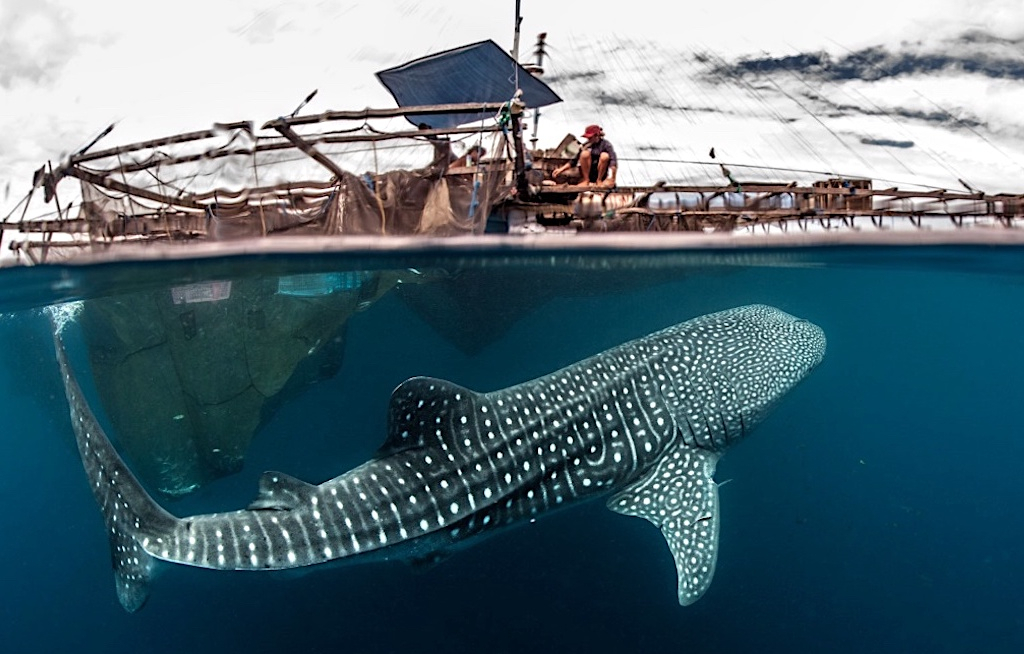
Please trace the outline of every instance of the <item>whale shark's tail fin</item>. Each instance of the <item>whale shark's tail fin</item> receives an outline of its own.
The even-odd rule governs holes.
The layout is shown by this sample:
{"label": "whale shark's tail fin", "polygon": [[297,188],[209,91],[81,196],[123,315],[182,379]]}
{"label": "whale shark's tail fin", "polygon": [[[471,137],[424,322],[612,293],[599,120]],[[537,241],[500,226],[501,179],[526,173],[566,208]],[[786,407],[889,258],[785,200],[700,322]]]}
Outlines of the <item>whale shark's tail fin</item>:
{"label": "whale shark's tail fin", "polygon": [[68,363],[60,332],[55,329],[54,336],[56,353],[70,409],[70,413],[78,447],[90,485],[104,517],[110,542],[117,594],[123,607],[131,613],[140,609],[148,598],[149,584],[156,560],[151,553],[166,545],[178,519],[162,509],[147,493],[119,456],[93,414]]}

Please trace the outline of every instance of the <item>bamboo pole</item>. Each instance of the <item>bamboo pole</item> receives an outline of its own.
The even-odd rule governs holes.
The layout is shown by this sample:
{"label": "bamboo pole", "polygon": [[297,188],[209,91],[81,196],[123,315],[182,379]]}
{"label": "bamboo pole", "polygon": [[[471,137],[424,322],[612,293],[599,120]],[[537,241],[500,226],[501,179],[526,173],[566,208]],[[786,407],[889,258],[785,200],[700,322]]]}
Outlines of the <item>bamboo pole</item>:
{"label": "bamboo pole", "polygon": [[287,124],[282,123],[278,123],[273,125],[282,135],[290,141],[303,152],[329,170],[339,181],[344,177],[344,172],[338,165],[312,145],[304,140]]}
{"label": "bamboo pole", "polygon": [[240,121],[231,123],[217,124],[211,129],[184,133],[125,145],[89,153],[77,154],[69,158],[69,166],[139,150],[148,149],[169,145],[182,143],[214,137],[226,130],[241,130],[252,131],[252,123],[247,121]]}
{"label": "bamboo pole", "polygon": [[[305,142],[313,145],[323,143],[331,144],[369,142],[375,142],[405,138],[413,138],[423,136],[465,134],[500,131],[499,126],[484,127],[467,127],[401,131],[378,134],[344,135],[321,134],[303,136]],[[125,165],[121,168],[108,169],[104,171],[108,173],[123,170],[128,173],[137,172],[161,165],[169,166],[205,160],[210,160],[230,156],[250,156],[255,153],[286,150],[297,146],[290,141],[278,141],[267,143],[258,143],[255,147],[239,148],[228,150],[214,150],[206,152],[161,159],[157,161],[139,162]]]}
{"label": "bamboo pole", "polygon": [[112,190],[134,196],[147,199],[170,206],[176,206],[204,210],[204,206],[193,201],[190,196],[174,198],[124,183],[83,169],[75,166],[65,168],[66,175]]}
{"label": "bamboo pole", "polygon": [[310,115],[275,119],[264,124],[262,128],[273,128],[279,124],[294,126],[311,124],[336,120],[363,120],[371,118],[379,118],[436,114],[471,113],[494,113],[501,109],[503,102],[487,102],[483,103],[463,103],[409,106],[380,109],[367,108],[362,110],[330,111]]}

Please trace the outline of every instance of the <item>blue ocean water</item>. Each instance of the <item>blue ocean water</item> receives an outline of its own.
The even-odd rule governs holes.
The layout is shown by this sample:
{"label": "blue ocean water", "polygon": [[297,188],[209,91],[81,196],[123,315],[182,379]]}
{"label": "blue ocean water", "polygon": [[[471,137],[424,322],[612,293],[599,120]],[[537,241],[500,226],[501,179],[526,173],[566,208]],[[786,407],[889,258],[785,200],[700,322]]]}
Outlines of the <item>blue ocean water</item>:
{"label": "blue ocean water", "polygon": [[[281,257],[0,271],[0,390],[4,419],[0,453],[1,561],[0,635],[6,651],[199,652],[285,649],[292,652],[752,651],[903,652],[1023,651],[1024,645],[1024,511],[1024,429],[1020,424],[1020,373],[1024,366],[1024,251],[1017,248],[942,247],[614,255],[604,251],[551,257],[481,252],[470,258]],[[387,400],[396,384],[423,373],[486,392],[524,381],[636,337],[698,315],[750,303],[767,303],[820,325],[829,339],[825,362],[748,438],[720,462],[722,528],[717,571],[709,592],[692,607],[677,606],[674,566],[662,536],[649,523],[610,512],[597,500],[491,537],[426,570],[394,562],[315,569],[304,575],[214,572],[167,566],[139,614],[126,614],[114,593],[105,528],[80,468],[42,304],[205,281],[409,267],[448,270],[443,281],[394,288],[348,320],[341,370],[284,402],[255,437],[242,470],[166,507],[179,515],[243,507],[253,498],[259,473],[276,469],[316,483],[370,458],[383,439]],[[75,323],[66,328],[72,360],[97,406],[82,337]]]}

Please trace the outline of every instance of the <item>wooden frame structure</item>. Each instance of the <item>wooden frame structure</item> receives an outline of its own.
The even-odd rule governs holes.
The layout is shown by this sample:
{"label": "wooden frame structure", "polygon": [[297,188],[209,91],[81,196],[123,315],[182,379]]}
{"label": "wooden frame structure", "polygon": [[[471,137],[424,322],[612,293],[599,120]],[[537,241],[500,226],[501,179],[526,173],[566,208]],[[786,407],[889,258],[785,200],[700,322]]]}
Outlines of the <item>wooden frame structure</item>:
{"label": "wooden frame structure", "polygon": [[634,220],[634,227],[626,231],[726,231],[754,226],[777,227],[786,232],[791,224],[804,231],[814,225],[827,229],[874,227],[883,229],[896,221],[915,228],[933,228],[944,222],[951,228],[965,227],[965,219],[986,219],[988,223],[1009,228],[1024,225],[1024,194],[995,194],[955,192],[946,190],[914,191],[895,188],[873,189],[868,180],[854,180],[853,184],[827,180],[810,185],[788,184],[743,184],[739,186],[686,185],[622,186],[612,189],[578,186],[547,186],[538,203],[520,203],[520,208],[532,212],[541,224],[572,225],[579,229],[604,231],[600,223],[629,217]]}
{"label": "wooden frame structure", "polygon": [[[371,129],[368,120],[470,112],[491,115],[510,108],[514,103],[460,103],[346,111],[330,111],[309,115],[280,117],[266,122],[257,130],[251,121],[216,123],[211,128],[96,150],[92,148],[113,129],[112,124],[86,146],[55,167],[48,163],[35,173],[32,189],[17,220],[9,216],[0,222],[0,237],[5,230],[30,235],[44,234],[43,245],[50,248],[54,234],[100,236],[104,238],[190,238],[204,233],[203,224],[211,208],[226,199],[236,199],[244,194],[251,203],[290,201],[298,198],[328,194],[345,169],[318,147],[322,145],[372,143],[395,140],[440,144],[452,137],[519,131],[498,125],[440,128],[416,128],[385,131]],[[218,189],[172,193],[128,182],[128,175],[186,164],[285,151],[299,151],[332,175],[330,181],[300,179],[243,189]],[[145,208],[122,216],[118,224],[105,224],[101,235],[88,219],[71,215],[71,205],[59,201],[58,186],[68,177],[138,201],[146,201]],[[45,203],[55,202],[56,211],[41,219],[27,218],[28,206],[36,190],[42,188]],[[162,147],[200,145],[187,153],[165,154]],[[362,129],[337,129],[337,122],[360,121]],[[217,138],[223,143],[207,146],[202,142]],[[33,245],[12,243],[13,250]]]}
{"label": "wooden frame structure", "polygon": [[[916,228],[960,228],[976,223],[1008,228],[1024,226],[1024,194],[873,188],[871,180],[835,178],[804,183],[740,183],[729,177],[728,184],[624,186],[608,189],[540,183],[536,176],[555,162],[542,151],[533,151],[533,177],[527,169],[521,122],[522,107],[514,100],[503,103],[469,103],[323,112],[318,114],[282,117],[265,122],[258,130],[251,121],[214,124],[211,128],[104,149],[92,149],[113,127],[55,168],[48,164],[36,171],[32,191],[42,187],[45,201],[56,204],[56,217],[26,219],[30,192],[20,218],[0,220],[0,237],[5,230],[23,233],[26,241],[11,243],[12,248],[26,253],[35,248],[70,248],[102,242],[204,238],[211,209],[244,198],[253,205],[323,201],[345,174],[345,166],[322,149],[325,145],[399,140],[437,144],[453,137],[491,133],[504,135],[503,157],[490,162],[504,173],[516,193],[494,209],[506,218],[517,213],[535,224],[579,231],[731,231],[756,228],[786,230],[888,228],[898,225]],[[247,157],[283,151],[299,152],[331,175],[329,181],[298,179],[238,189],[167,192],[130,183],[127,176],[156,169],[232,157]],[[105,223],[101,231],[85,217],[71,215],[71,206],[59,202],[57,188],[64,178],[73,178],[137,201],[140,208]],[[504,115],[505,120],[489,125],[383,131],[368,129],[370,120],[465,112]],[[167,155],[161,148],[200,144],[216,137],[220,144]],[[337,129],[337,122],[362,122],[356,129]],[[450,174],[473,174],[474,168],[451,170]],[[58,233],[70,238],[54,241]],[[35,262],[46,257],[29,256]]]}

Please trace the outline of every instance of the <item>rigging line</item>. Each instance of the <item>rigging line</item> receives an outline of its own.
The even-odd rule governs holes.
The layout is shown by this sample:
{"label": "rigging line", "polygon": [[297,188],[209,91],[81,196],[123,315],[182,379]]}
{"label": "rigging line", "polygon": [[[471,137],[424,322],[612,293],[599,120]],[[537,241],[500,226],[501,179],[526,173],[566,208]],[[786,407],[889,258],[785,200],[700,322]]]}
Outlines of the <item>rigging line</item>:
{"label": "rigging line", "polygon": [[[332,147],[324,147],[323,151],[327,154],[336,155],[359,154],[369,155],[386,151],[407,151],[411,153],[415,151],[422,151],[424,144],[417,143],[399,143],[388,145],[381,145],[377,144],[375,148],[369,147],[347,147],[343,145]],[[269,168],[281,165],[285,165],[299,161],[304,162],[308,161],[308,156],[295,152],[290,155],[281,156],[288,151],[282,151],[273,153],[248,153],[259,156],[256,165],[263,168]],[[193,183],[196,179],[213,177],[222,174],[219,166],[217,170],[204,169],[203,165],[208,161],[194,162],[197,166],[194,172],[166,178],[156,177],[158,183],[170,186],[187,180],[187,184]],[[458,140],[477,138],[475,134],[467,134]],[[141,185],[140,188],[157,188],[153,185]]]}
{"label": "rigging line", "polygon": [[[705,70],[704,74],[712,76],[728,87],[738,91],[741,87],[739,85],[729,82],[720,69],[726,63],[720,56],[714,66],[711,60],[714,56],[706,44],[701,42],[702,54],[694,52],[693,56],[696,61],[704,64]],[[781,123],[786,130],[790,131],[798,143],[803,143],[806,150],[814,156],[815,152],[808,143],[804,143],[801,135],[793,130],[790,126],[771,105],[758,98],[761,106],[776,114],[775,118]],[[782,138],[774,134],[770,140],[766,134],[762,139],[778,159],[786,158],[782,147],[783,143]],[[716,102],[708,92],[703,92],[708,106],[712,108],[721,105],[721,98]],[[767,164],[769,160],[756,149],[754,151],[759,160]],[[731,109],[738,115],[743,116],[742,108],[737,111],[735,103],[730,101]],[[759,115],[759,111],[755,109],[754,117]],[[701,61],[702,56],[706,61]],[[716,145],[712,143],[708,147]]]}
{"label": "rigging line", "polygon": [[[888,119],[904,134],[909,137],[914,135],[891,113],[879,105],[858,89],[846,89],[834,81],[829,82],[853,100],[855,93],[865,103],[869,105],[879,116]],[[964,175],[926,146],[918,145],[919,150],[934,162],[943,168],[955,178],[961,179]],[[800,52],[797,48],[788,43],[785,45],[795,52]],[[841,110],[840,106],[835,109]],[[833,40],[834,44],[839,45]]]}
{"label": "rigging line", "polygon": [[[119,152],[117,155],[118,169],[121,174],[122,181],[125,186],[130,187],[123,166],[121,155]],[[128,208],[133,215],[134,213],[134,206],[136,202],[130,193],[126,193],[120,198],[127,201],[127,210]]]}
{"label": "rigging line", "polygon": [[[707,65],[712,75],[722,83],[743,91],[749,99],[757,103],[760,109],[755,109],[752,115],[756,117],[766,114],[774,117],[790,135],[794,143],[802,147],[803,151],[818,159],[822,164],[830,166],[811,144],[802,133],[794,129],[790,123],[788,118],[783,115],[774,104],[768,102],[757,92],[756,88],[731,68],[723,58],[714,54],[705,46],[704,56],[707,60]],[[727,76],[722,72],[732,70],[731,75]],[[777,148],[773,148],[780,154]]]}
{"label": "rigging line", "polygon": [[[809,90],[812,95],[806,97],[812,100],[816,100],[822,102],[835,111],[842,111],[839,105],[823,95],[793,68],[787,68],[787,72],[797,81]],[[914,174],[914,171],[909,168],[904,161],[895,155],[890,148],[883,148],[884,152],[903,168],[908,174]],[[845,93],[852,98],[840,85],[832,83],[840,92]],[[770,56],[770,52],[762,50],[762,54],[767,57]]]}
{"label": "rigging line", "polygon": [[[630,42],[614,41],[607,39],[604,50],[611,53],[618,73],[616,79],[621,85],[618,94],[626,97],[625,102],[613,97],[610,108],[622,116],[625,122],[639,126],[657,124],[659,111],[653,106],[656,99],[651,92],[651,85],[643,83],[648,79],[654,67],[646,55],[644,49]],[[650,166],[644,166],[643,175],[651,176]],[[640,101],[627,101],[632,97]]]}
{"label": "rigging line", "polygon": [[[882,107],[874,102],[860,90],[853,89],[848,93],[855,94],[876,111],[899,127],[904,135],[908,137],[913,137],[913,133],[906,129],[902,122]],[[964,177],[953,165],[942,158],[933,150],[926,145],[914,143],[919,150],[940,167],[955,178]]]}
{"label": "rigging line", "polygon": [[[213,160],[203,160],[197,163],[196,172],[188,180],[183,186],[182,193],[185,192],[185,189],[193,184],[203,169],[203,163],[207,163]],[[185,177],[183,177],[174,179],[173,181],[176,182]]]}
{"label": "rigging line", "polygon": [[[615,72],[614,81],[618,84],[610,89],[606,84],[603,90],[612,92],[605,95],[603,109],[611,121],[617,120],[637,126],[657,124],[661,109],[655,107],[656,97],[652,94],[650,85],[643,84],[655,67],[650,58],[643,48],[635,47],[623,47],[622,40],[615,40],[605,37],[595,44],[593,41],[587,43],[587,49],[596,49],[601,52],[609,68]],[[636,101],[625,101],[620,98],[634,98]],[[645,174],[650,175],[649,167],[645,166]],[[608,123],[603,118],[601,122]],[[665,173],[664,166],[661,173]]]}
{"label": "rigging line", "polygon": [[[691,49],[685,53],[689,66],[685,79],[686,90],[682,97],[677,97],[674,92],[670,92],[674,102],[681,105],[686,97],[693,98],[700,96],[703,98],[705,106],[709,107],[714,106],[707,91],[705,90],[704,85],[696,83],[695,76],[697,70],[694,62],[698,61],[698,56],[695,50]],[[685,111],[687,115],[693,125],[699,126],[701,122],[694,114],[694,110],[691,108]]]}
{"label": "rigging line", "polygon": [[[788,131],[796,144],[801,146],[804,152],[815,158],[827,167],[831,166],[804,135],[793,127],[788,117],[784,116],[774,104],[765,100],[755,87],[741,75],[729,66],[725,59],[708,50],[707,56],[714,75],[725,82],[722,83],[730,84],[745,92],[747,96],[758,104],[771,115]],[[731,71],[728,76],[721,71]],[[754,116],[762,115],[755,111]],[[735,81],[730,82],[729,78]]]}
{"label": "rigging line", "polygon": [[[166,181],[160,182],[167,185],[187,180],[189,184],[199,178],[208,178],[221,175],[219,170],[211,171],[200,169],[192,174],[186,174],[170,178]],[[258,164],[264,168],[275,166],[279,164],[284,165],[291,163],[308,161],[308,157],[303,154],[297,153],[291,156],[284,156],[278,157],[271,161],[266,161]],[[348,154],[372,154],[373,150],[369,148],[351,149],[340,149],[323,148],[325,154],[341,155]],[[378,150],[389,150],[412,149],[417,146],[403,145],[393,145],[391,146],[378,146]],[[140,188],[149,189],[154,188],[158,185],[141,185]]]}
{"label": "rigging line", "polygon": [[[955,121],[961,126],[977,136],[983,141],[1006,158],[1012,163],[1024,170],[1024,165],[1001,149],[973,127],[945,108],[929,98],[923,95],[918,89],[913,90],[917,95],[937,108]],[[869,65],[889,77],[895,77],[893,72],[882,67],[877,63],[868,61]],[[854,54],[852,50],[830,38],[829,39],[832,43],[849,53]]]}
{"label": "rigging line", "polygon": [[709,51],[707,55],[710,63],[713,59],[717,65],[716,75],[726,80],[730,77],[734,79],[733,85],[742,90],[752,99],[758,103],[788,131],[796,144],[800,145],[804,151],[828,168],[833,167],[801,132],[795,128],[787,117],[783,115],[775,105],[765,100],[753,85],[733,69],[727,76],[721,72],[731,70],[727,62],[721,57]]}
{"label": "rigging line", "polygon": [[[652,100],[659,102],[660,95],[668,100],[658,108],[662,111],[671,111],[671,107],[678,107],[689,124],[696,128],[702,123],[694,112],[686,108],[684,97],[695,97],[706,93],[693,82],[694,69],[692,53],[682,51],[668,52],[660,49],[634,48],[647,74],[654,73],[657,79],[663,78],[663,74],[668,67],[666,61],[672,60],[674,68],[678,68],[680,62],[686,62],[688,69],[681,69],[681,84],[669,84],[649,85],[653,92]],[[673,171],[689,183],[693,183],[695,178],[691,169],[687,168],[680,171]],[[670,177],[670,170],[665,164],[659,164],[660,178]],[[652,106],[652,117],[658,114]],[[700,150],[706,145],[696,145]],[[660,61],[656,61],[656,56],[660,57]],[[682,89],[682,98],[679,94]]]}
{"label": "rigging line", "polygon": [[[61,214],[54,210],[50,210],[40,214],[36,214],[31,218],[21,221],[28,225],[56,217],[58,218],[62,218]],[[9,225],[4,225],[5,227],[10,227],[17,230],[20,223],[12,223]],[[68,220],[78,220],[75,218],[71,218]],[[1,226],[4,223],[0,223]]]}
{"label": "rigging line", "polygon": [[861,161],[868,170],[872,168],[871,164],[856,151],[818,116],[812,111],[806,107],[794,96],[783,89],[774,79],[766,78],[769,83],[776,88],[776,90],[796,104],[831,135],[845,148],[852,154]]}
{"label": "rigging line", "polygon": [[[644,78],[639,74],[628,76],[633,82],[633,91],[641,98],[651,87],[642,80],[649,76],[656,68],[651,59],[649,51],[630,42],[628,48],[623,50],[624,56],[628,56],[630,64],[637,73],[644,73]],[[650,101],[642,104],[643,113],[653,120],[657,116],[657,111]]]}
{"label": "rigging line", "polygon": [[959,117],[953,114],[929,98],[923,95],[920,91],[915,89],[914,93],[935,107],[954,120],[963,127],[974,134],[993,149],[1022,170],[1024,170],[1024,164],[1022,164],[996,145],[980,132]]}
{"label": "rigging line", "polygon": [[23,204],[27,204],[30,200],[35,189],[33,188],[18,203],[13,206],[11,210],[3,219],[0,224],[7,224],[13,215],[18,209]]}
{"label": "rigging line", "polygon": [[151,171],[153,170],[148,168],[143,171],[153,178],[157,182],[157,186],[165,186],[173,190],[178,192],[178,197],[185,193],[185,189],[176,187],[169,182],[165,182],[158,177]]}

